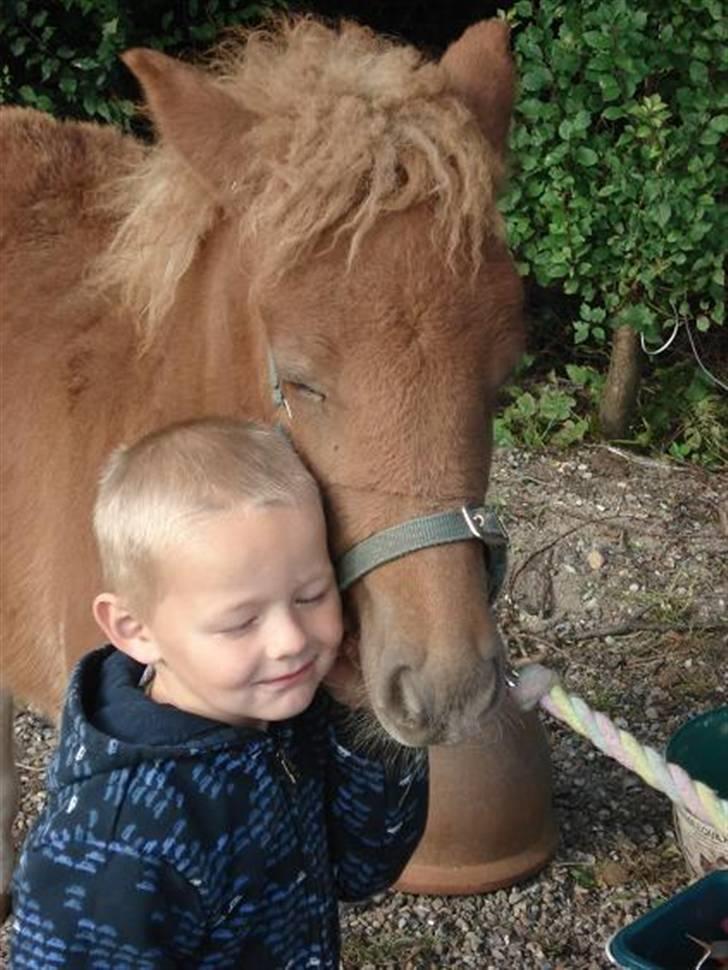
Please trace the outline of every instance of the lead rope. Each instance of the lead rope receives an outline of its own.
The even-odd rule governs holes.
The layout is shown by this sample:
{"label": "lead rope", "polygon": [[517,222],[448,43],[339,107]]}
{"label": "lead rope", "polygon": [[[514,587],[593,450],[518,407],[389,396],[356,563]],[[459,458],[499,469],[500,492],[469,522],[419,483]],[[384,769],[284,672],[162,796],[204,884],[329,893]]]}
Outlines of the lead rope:
{"label": "lead rope", "polygon": [[538,703],[551,715],[591,741],[602,752],[635,773],[649,785],[667,795],[673,803],[688,810],[723,836],[728,835],[728,800],[721,799],[715,791],[703,783],[695,780],[679,765],[669,762],[652,747],[640,744],[631,733],[616,726],[604,713],[591,709],[583,699],[566,691],[553,671],[539,664],[529,664],[509,679],[509,685],[513,687],[516,701],[522,710],[532,710]]}

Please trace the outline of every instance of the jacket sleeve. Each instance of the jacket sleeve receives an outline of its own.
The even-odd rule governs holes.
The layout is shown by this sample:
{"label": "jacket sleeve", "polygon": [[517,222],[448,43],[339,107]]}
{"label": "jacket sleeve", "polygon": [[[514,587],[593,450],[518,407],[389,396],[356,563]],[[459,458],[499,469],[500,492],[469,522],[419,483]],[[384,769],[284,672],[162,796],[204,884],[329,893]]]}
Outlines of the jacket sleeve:
{"label": "jacket sleeve", "polygon": [[10,970],[46,970],[50,967],[72,970],[117,970],[121,967],[143,967],[153,970],[168,970],[195,965],[195,955],[206,927],[204,915],[196,891],[172,868],[160,861],[149,862],[135,855],[83,842],[59,845],[39,844],[25,848],[14,878],[14,914],[11,932]]}
{"label": "jacket sleeve", "polygon": [[384,749],[377,753],[365,750],[350,727],[351,713],[331,699],[328,722],[327,817],[330,844],[338,896],[345,901],[360,900],[386,889],[397,879],[412,855],[424,831],[428,805],[428,763],[426,750],[393,747],[391,752]]}

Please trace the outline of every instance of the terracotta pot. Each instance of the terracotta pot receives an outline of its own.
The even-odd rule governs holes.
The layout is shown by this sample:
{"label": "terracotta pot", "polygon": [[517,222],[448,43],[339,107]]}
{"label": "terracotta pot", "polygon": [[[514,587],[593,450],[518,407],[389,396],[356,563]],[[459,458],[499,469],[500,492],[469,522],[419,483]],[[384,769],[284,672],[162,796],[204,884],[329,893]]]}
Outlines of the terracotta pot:
{"label": "terracotta pot", "polygon": [[547,739],[537,713],[522,714],[513,707],[513,716],[502,731],[496,726],[491,737],[482,741],[429,748],[431,773],[429,817],[423,839],[395,887],[399,891],[440,895],[484,893],[510,885],[526,878],[541,869],[553,856],[558,842],[558,835],[552,811],[552,777]]}

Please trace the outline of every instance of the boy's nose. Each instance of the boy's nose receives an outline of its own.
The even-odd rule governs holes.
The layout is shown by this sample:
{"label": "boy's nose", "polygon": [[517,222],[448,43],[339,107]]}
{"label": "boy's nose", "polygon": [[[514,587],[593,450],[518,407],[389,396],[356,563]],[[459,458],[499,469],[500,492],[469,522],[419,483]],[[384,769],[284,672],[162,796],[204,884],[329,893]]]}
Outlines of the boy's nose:
{"label": "boy's nose", "polygon": [[271,631],[271,640],[269,648],[270,654],[277,658],[297,654],[305,648],[307,641],[305,630],[293,612],[289,610],[281,613]]}

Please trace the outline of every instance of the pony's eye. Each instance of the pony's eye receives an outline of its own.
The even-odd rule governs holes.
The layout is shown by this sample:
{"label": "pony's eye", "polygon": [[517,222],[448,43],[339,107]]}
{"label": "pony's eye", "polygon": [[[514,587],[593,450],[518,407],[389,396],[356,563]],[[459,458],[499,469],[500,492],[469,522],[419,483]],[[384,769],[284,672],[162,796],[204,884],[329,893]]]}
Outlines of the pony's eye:
{"label": "pony's eye", "polygon": [[326,400],[326,395],[322,392],[305,383],[298,381],[292,380],[284,382],[290,390],[299,395],[320,403]]}

